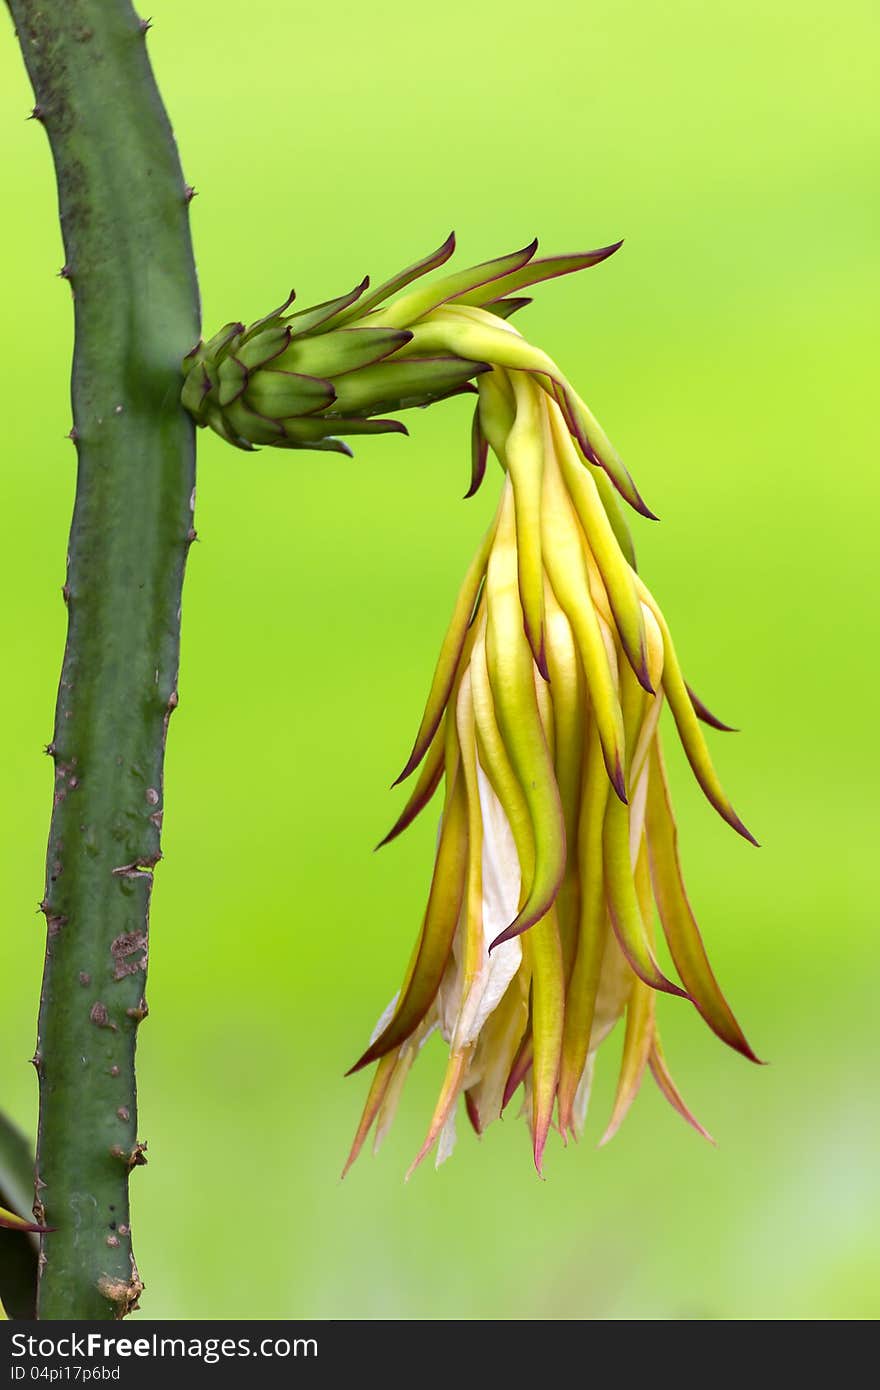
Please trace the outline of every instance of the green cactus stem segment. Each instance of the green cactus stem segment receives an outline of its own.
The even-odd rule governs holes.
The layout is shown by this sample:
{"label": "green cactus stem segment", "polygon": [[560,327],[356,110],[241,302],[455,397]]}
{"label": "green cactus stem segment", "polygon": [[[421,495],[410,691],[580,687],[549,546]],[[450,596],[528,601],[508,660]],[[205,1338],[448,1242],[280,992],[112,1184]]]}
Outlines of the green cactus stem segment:
{"label": "green cactus stem segment", "polygon": [[177,703],[180,601],[186,555],[192,539],[195,462],[193,421],[180,406],[181,360],[199,334],[198,294],[187,216],[188,197],[169,123],[147,61],[146,28],[126,0],[7,0],[55,161],[68,278],[74,293],[75,331],[72,397],[78,472],[65,592],[69,622],[52,745],[56,782],[43,908],[48,930],[36,1057],[40,1094],[36,1213],[53,1231],[42,1240],[39,1315],[43,1319],[117,1319],[134,1307],[142,1287],[132,1251],[128,1188],[130,1170],[146,1160],[138,1129],[134,1061],[137,1026],[144,1015],[149,904],[163,812],[163,759],[168,718]]}

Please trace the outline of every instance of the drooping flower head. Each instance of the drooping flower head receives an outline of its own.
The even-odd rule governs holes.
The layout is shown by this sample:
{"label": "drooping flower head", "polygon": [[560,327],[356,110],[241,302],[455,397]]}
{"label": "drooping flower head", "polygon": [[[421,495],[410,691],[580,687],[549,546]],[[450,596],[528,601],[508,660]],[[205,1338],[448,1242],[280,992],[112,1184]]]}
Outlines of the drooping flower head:
{"label": "drooping flower head", "polygon": [[[438,1030],[450,1052],[445,1078],[417,1163],[438,1143],[438,1162],[451,1150],[460,1101],[478,1134],[521,1092],[538,1171],[553,1118],[564,1138],[583,1126],[596,1050],[625,1015],[623,1058],[607,1139],[618,1129],[649,1067],[669,1102],[702,1133],[670,1077],[657,1030],[655,1005],[658,992],[689,999],[722,1041],[756,1061],[714,977],[684,887],[658,727],[662,705],[668,704],[693,772],[711,804],[736,831],[752,840],[718,782],[699,721],[724,729],[686,685],[663,613],[639,576],[620,498],[647,518],[653,516],[602,429],[553,359],[527,342],[508,319],[526,303],[517,293],[530,284],[598,263],[618,248],[535,261],[536,246],[427,284],[413,284],[451,255],[451,241],[371,294],[365,281],[351,295],[292,315],[287,304],[248,329],[235,323],[191,354],[184,399],[198,419],[241,447],[346,448],[339,436],[403,428],[382,414],[476,388],[470,495],[482,484],[491,452],[502,468],[498,511],[465,576],[440,653],[420,727],[399,782],[418,772],[411,795],[384,844],[398,836],[442,787],[442,809],[432,882],[418,939],[401,985],[353,1070],[377,1067],[346,1169],[375,1125],[377,1144],[388,1130],[410,1067],[429,1034]],[[665,976],[654,947],[657,915],[680,983]]]}

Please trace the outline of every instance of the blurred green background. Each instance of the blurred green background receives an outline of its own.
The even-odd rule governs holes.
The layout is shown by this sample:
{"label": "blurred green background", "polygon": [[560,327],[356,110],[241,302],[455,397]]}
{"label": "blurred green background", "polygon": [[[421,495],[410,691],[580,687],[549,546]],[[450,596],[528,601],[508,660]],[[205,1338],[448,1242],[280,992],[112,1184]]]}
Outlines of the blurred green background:
{"label": "blurred green background", "polygon": [[[355,459],[263,452],[248,458],[202,436],[196,546],[186,584],[181,702],[169,740],[165,855],[155,884],[148,1020],[140,1039],[141,1128],[151,1163],[134,1177],[135,1230],[146,1317],[864,1319],[878,1316],[877,894],[876,577],[878,16],[875,0],[692,0],[486,4],[323,6],[236,0],[152,0],[151,52],[197,198],[192,209],[207,329],[264,312],[296,284],[303,303],[343,291],[368,271],[381,278],[458,232],[461,264],[510,250],[538,233],[547,252],[627,241],[618,257],[572,281],[547,284],[521,322],[578,384],[623,453],[663,525],[635,521],[641,569],[666,610],[695,688],[743,733],[711,738],[725,784],[764,848],[741,843],[703,803],[677,753],[672,760],[687,876],[716,969],[766,1067],[758,1070],[724,1049],[678,1000],[659,1001],[668,1056],[686,1097],[720,1142],[716,1151],[680,1123],[649,1080],[618,1138],[597,1152],[615,1080],[621,1030],[605,1046],[587,1137],[573,1150],[551,1142],[543,1183],[533,1173],[525,1128],[511,1118],[478,1143],[464,1126],[452,1161],[401,1181],[430,1114],[442,1059],[439,1043],[425,1049],[384,1152],[337,1180],[365,1092],[365,1078],[342,1079],[400,978],[428,889],[435,816],[377,857],[370,852],[402,802],[386,789],[409,747],[455,590],[498,487],[467,503],[469,403],[459,400],[409,418],[412,436],[360,442]],[[0,885],[0,1103],[32,1131],[37,1093],[30,1066],[42,956],[40,899],[52,772],[39,750],[49,740],[65,624],[60,588],[75,477],[67,398],[71,325],[49,159],[10,28],[0,23],[3,471],[0,560]]]}

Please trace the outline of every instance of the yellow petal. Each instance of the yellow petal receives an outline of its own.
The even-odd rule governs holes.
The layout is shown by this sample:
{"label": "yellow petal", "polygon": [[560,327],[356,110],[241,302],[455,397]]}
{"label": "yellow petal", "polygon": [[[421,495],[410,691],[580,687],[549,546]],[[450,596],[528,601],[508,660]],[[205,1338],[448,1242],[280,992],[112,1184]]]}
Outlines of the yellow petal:
{"label": "yellow petal", "polygon": [[483,956],[482,869],[483,831],[477,765],[475,723],[470,670],[463,675],[456,703],[456,720],[467,806],[468,840],[468,862],[464,909],[465,940],[462,967],[461,996],[463,1004],[481,966]]}
{"label": "yellow petal", "polygon": [[662,1049],[659,1035],[655,1030],[649,1061],[652,1074],[660,1090],[676,1111],[701,1135],[714,1145],[715,1141],[711,1135],[700,1123],[686,1105],[671,1076]]}
{"label": "yellow petal", "polygon": [[[618,1130],[639,1090],[650,1055],[655,1033],[655,991],[638,978],[634,983],[627,1010],[627,1021],[623,1052],[617,1090],[611,1118],[605,1133],[600,1141],[600,1146],[608,1142]],[[643,837],[637,855],[635,872],[636,894],[643,920],[649,924],[653,906],[645,845]],[[646,924],[646,935],[650,942],[652,934],[650,926]]]}
{"label": "yellow petal", "polygon": [[524,962],[522,967],[510,983],[501,1002],[488,1020],[479,1038],[472,1069],[478,1078],[472,1089],[473,1102],[482,1129],[501,1114],[506,1083],[524,1035],[528,1020],[528,1006],[530,978],[528,963]]}
{"label": "yellow petal", "polygon": [[727,1044],[753,1061],[758,1061],[726,1001],[711,968],[684,884],[678,850],[678,836],[671,805],[664,763],[658,740],[655,739],[651,749],[646,824],[650,867],[654,895],[670,952],[678,972],[693,1002],[712,1030]]}
{"label": "yellow petal", "polygon": [[556,599],[568,618],[575,636],[602,744],[606,769],[617,794],[623,801],[626,797],[624,775],[625,747],[623,724],[616,687],[600,625],[589,589],[588,572],[579,530],[555,459],[549,450],[545,462],[545,483],[542,513],[544,562]]}
{"label": "yellow petal", "polygon": [[416,1157],[408,1169],[406,1176],[407,1181],[433,1147],[455,1104],[462,1088],[469,1059],[472,1049],[466,1049],[450,1057],[440,1094],[426,1137]]}
{"label": "yellow petal", "polygon": [[[568,979],[577,945],[581,879],[578,870],[577,846],[581,800],[586,704],[585,684],[571,626],[547,583],[545,593],[547,653],[555,732],[554,769],[564,816],[567,843],[566,870],[556,902],[557,913]],[[607,786],[599,749],[599,779]]]}
{"label": "yellow petal", "polygon": [[457,776],[447,796],[429,899],[418,942],[410,963],[396,1010],[385,1030],[370,1046],[350,1070],[349,1074],[380,1058],[404,1041],[420,1023],[436,996],[451,948],[464,894],[468,846],[466,801],[463,776]]}
{"label": "yellow petal", "polygon": [[498,725],[489,677],[484,628],[475,644],[469,668],[471,680],[479,759],[510,826],[520,867],[521,881],[520,907],[531,890],[534,877],[535,850],[531,821],[524,794],[513,768]]}
{"label": "yellow petal", "polygon": [[513,425],[505,442],[503,458],[512,483],[514,498],[518,582],[524,630],[537,667],[544,679],[549,680],[545,651],[543,571],[540,516],[544,459],[543,432],[536,394],[537,389],[526,375],[514,372],[511,377],[515,393],[516,413]]}
{"label": "yellow petal", "polygon": [[758,844],[737,814],[724,792],[714,767],[678,661],[667,623],[653,597],[641,581],[637,580],[642,599],[652,610],[662,634],[665,655],[663,687],[687,757],[696,778],[708,800],[728,824],[753,844]]}
{"label": "yellow petal", "polygon": [[498,457],[503,462],[506,441],[514,422],[516,411],[512,387],[509,376],[503,369],[493,368],[490,372],[481,374],[477,383],[479,395],[479,414],[481,431]]}
{"label": "yellow petal", "polygon": [[411,753],[404,768],[396,780],[395,785],[409,776],[423,758],[438,728],[453,688],[477,600],[483,585],[488,557],[491,549],[497,523],[497,517],[486,533],[469,567],[455,604],[452,618],[441,648],[424,713]]}
{"label": "yellow petal", "polygon": [[399,1049],[395,1049],[380,1060],[373,1078],[358,1128],[350,1151],[341,1175],[344,1178],[356,1160],[370,1131],[388,1088],[399,1054]]}
{"label": "yellow petal", "polygon": [[581,887],[577,948],[567,994],[563,1046],[559,1086],[559,1122],[563,1134],[573,1127],[573,1112],[577,1093],[590,1051],[594,1014],[608,931],[608,923],[603,876],[603,826],[609,788],[603,769],[601,745],[595,725],[591,724],[582,781],[582,799],[577,840],[577,870]]}
{"label": "yellow petal", "polygon": [[501,518],[488,567],[486,586],[487,608],[486,655],[491,688],[499,730],[528,808],[535,851],[534,872],[527,900],[513,923],[496,940],[496,944],[525,930],[546,913],[557,894],[565,868],[565,827],[553,766],[539,712],[533,674],[532,656],[524,635],[518,585],[513,491],[508,481],[505,487]]}
{"label": "yellow petal", "polygon": [[608,798],[603,829],[603,858],[607,904],[613,928],[619,944],[636,975],[651,988],[676,995],[685,996],[685,991],[667,979],[660,968],[649,941],[634,885],[630,846],[630,832],[627,808],[614,798]]}
{"label": "yellow petal", "polygon": [[612,1114],[607,1128],[600,1141],[600,1146],[605,1145],[616,1134],[640,1088],[651,1049],[653,1028],[655,992],[640,979],[636,979],[627,1009],[627,1020],[622,1061]]}
{"label": "yellow petal", "polygon": [[607,592],[615,625],[628,660],[643,687],[652,694],[654,689],[650,677],[644,618],[632,571],[619,545],[593,479],[578,458],[558,407],[551,404],[549,411],[557,457],[562,475]]}
{"label": "yellow petal", "polygon": [[390,843],[406,829],[430,801],[438,788],[443,776],[445,753],[445,731],[442,719],[428,747],[417,779],[403,809],[392,827],[375,848],[378,849]]}
{"label": "yellow petal", "polygon": [[535,1163],[538,1173],[542,1172],[543,1153],[552,1118],[559,1072],[563,1036],[565,983],[562,954],[555,911],[553,908],[533,926],[524,940],[523,948],[528,954],[532,972],[532,1030],[534,1057],[532,1072],[532,1120]]}

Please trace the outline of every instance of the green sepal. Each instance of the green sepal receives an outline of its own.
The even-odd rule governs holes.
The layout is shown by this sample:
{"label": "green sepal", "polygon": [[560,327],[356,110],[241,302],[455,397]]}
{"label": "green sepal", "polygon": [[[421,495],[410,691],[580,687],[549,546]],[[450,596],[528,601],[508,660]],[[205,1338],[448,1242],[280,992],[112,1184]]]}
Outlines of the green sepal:
{"label": "green sepal", "polygon": [[330,412],[333,416],[360,415],[399,410],[430,404],[460,389],[475,376],[491,369],[487,363],[468,361],[452,357],[394,359],[379,363],[342,378],[336,382],[336,399]]}
{"label": "green sepal", "polygon": [[501,298],[487,302],[483,307],[489,312],[498,317],[507,320],[522,309],[530,305],[534,300],[529,297],[510,297],[508,298]]}
{"label": "green sepal", "polygon": [[201,360],[215,361],[225,353],[237,337],[245,332],[245,325],[240,322],[232,322],[225,325],[221,330],[194,352]]}
{"label": "green sepal", "polygon": [[312,416],[283,422],[286,436],[281,447],[300,447],[337,434],[354,435],[371,435],[393,433],[407,433],[406,427],[399,421],[386,418],[353,418],[329,419],[322,416]]}
{"label": "green sepal", "polygon": [[456,302],[471,305],[489,307],[489,301],[501,296],[506,296],[522,288],[565,275],[596,265],[609,258],[623,244],[619,242],[610,246],[579,254],[548,257],[530,261],[513,269],[501,278],[456,296]]}
{"label": "green sepal", "polygon": [[[318,304],[290,315],[288,320],[296,335],[314,332],[319,329],[324,332],[339,326],[343,313],[358,301],[370,284],[368,275],[354,289],[344,295]],[[359,309],[350,317],[355,317]]]}
{"label": "green sepal", "polygon": [[410,331],[396,329],[356,327],[329,332],[316,337],[294,337],[277,364],[283,369],[318,378],[335,378],[380,361],[406,345],[413,338]]}
{"label": "green sepal", "polygon": [[[336,395],[332,382],[324,378],[272,367],[255,373],[251,378],[247,393],[247,404],[251,410],[276,421],[306,415],[325,409],[334,402]],[[228,412],[233,419],[231,408]]]}
{"label": "green sepal", "polygon": [[196,358],[187,372],[181,392],[181,401],[184,407],[201,423],[206,407],[206,402],[213,388],[213,381],[203,360]]}
{"label": "green sepal", "polygon": [[[513,253],[464,269],[412,291],[395,302],[383,316],[387,322],[394,324],[414,323],[420,318],[449,301],[460,298],[486,285],[486,298],[496,298],[506,292],[506,279],[529,262],[537,249],[537,239],[527,246]],[[505,280],[505,287],[497,290],[487,288],[500,280]]]}
{"label": "green sepal", "polygon": [[455,249],[455,236],[454,231],[437,249],[384,282],[358,304],[356,310],[340,315],[335,326],[354,318],[368,314],[381,304],[420,277],[441,266],[451,257]]}
{"label": "green sepal", "polygon": [[244,366],[250,371],[261,368],[281,355],[287,347],[291,338],[291,330],[286,324],[278,324],[255,335],[249,334],[234,350],[235,355]]}
{"label": "green sepal", "polygon": [[208,426],[227,442],[235,447],[245,451],[253,451],[254,447],[250,440],[236,433],[229,424],[222,410],[214,403],[210,403],[199,423],[204,427]]}
{"label": "green sepal", "polygon": [[216,399],[221,407],[226,407],[243,394],[248,384],[249,374],[245,365],[236,356],[228,356],[221,362],[217,371]]}
{"label": "green sepal", "polygon": [[[285,436],[285,430],[281,421],[258,412],[249,407],[246,398],[242,397],[230,405],[222,416],[227,429],[233,435],[235,440],[245,440],[252,444],[277,445]],[[229,438],[229,432],[223,436]]]}
{"label": "green sepal", "polygon": [[240,328],[244,334],[244,340],[248,341],[265,329],[276,326],[285,312],[294,301],[296,296],[295,291],[291,290],[286,300],[276,308],[249,326],[245,332],[243,324]]}
{"label": "green sepal", "polygon": [[293,448],[312,451],[331,452],[338,453],[350,458],[354,457],[353,450],[341,439],[331,436],[314,441],[303,443],[282,443],[281,447]]}

